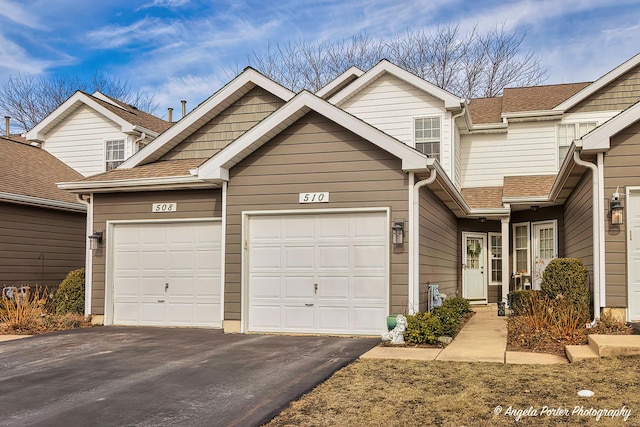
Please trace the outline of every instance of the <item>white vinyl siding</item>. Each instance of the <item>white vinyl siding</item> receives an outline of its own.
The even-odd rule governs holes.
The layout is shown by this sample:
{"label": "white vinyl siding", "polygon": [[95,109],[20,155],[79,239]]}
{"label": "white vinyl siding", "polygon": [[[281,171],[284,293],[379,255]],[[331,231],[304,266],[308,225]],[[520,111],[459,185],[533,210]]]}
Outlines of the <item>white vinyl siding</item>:
{"label": "white vinyl siding", "polygon": [[105,140],[118,139],[126,139],[127,135],[121,132],[120,126],[88,107],[83,105],[73,112],[48,133],[43,148],[62,161],[83,175],[87,176],[100,173],[105,171]]}
{"label": "white vinyl siding", "polygon": [[452,138],[451,121],[451,113],[445,110],[443,101],[389,74],[384,74],[339,107],[410,146],[414,147],[413,122],[414,117],[440,117],[441,123],[441,141],[439,162],[451,177],[452,172],[451,145]]}
{"label": "white vinyl siding", "polygon": [[462,187],[502,186],[504,175],[540,175],[556,173],[557,167],[556,122],[541,122],[510,123],[508,133],[480,134],[463,135],[461,145]]}

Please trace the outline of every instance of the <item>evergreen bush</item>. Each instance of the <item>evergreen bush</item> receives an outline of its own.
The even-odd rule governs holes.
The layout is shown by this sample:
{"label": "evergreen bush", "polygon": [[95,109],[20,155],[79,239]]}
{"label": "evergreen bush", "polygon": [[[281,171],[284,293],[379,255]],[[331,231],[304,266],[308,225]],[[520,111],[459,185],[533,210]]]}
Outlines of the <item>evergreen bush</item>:
{"label": "evergreen bush", "polygon": [[64,315],[68,313],[83,314],[84,312],[85,294],[85,273],[84,269],[78,269],[70,272],[60,285],[56,293],[55,299],[56,301],[56,313],[60,315]]}
{"label": "evergreen bush", "polygon": [[544,271],[541,286],[542,292],[549,298],[553,300],[557,299],[559,295],[569,304],[573,304],[577,312],[589,315],[590,311],[590,292],[588,282],[588,273],[581,260],[573,258],[557,258],[550,261]]}

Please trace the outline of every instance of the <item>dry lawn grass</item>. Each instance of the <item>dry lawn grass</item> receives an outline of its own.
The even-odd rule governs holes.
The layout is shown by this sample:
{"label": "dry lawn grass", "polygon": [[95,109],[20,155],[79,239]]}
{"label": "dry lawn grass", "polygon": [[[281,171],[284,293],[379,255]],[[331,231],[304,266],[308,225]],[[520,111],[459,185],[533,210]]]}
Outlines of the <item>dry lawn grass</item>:
{"label": "dry lawn grass", "polygon": [[[485,363],[431,362],[380,360],[360,360],[335,373],[330,379],[291,405],[270,422],[268,426],[520,426],[554,426],[558,425],[601,426],[617,425],[640,426],[640,356],[616,359],[599,359],[568,365],[508,365]],[[597,409],[631,409],[631,415],[625,423],[622,417],[613,418],[573,415],[546,416],[540,414],[544,406],[572,411],[578,406]],[[520,422],[504,413],[510,406],[515,410],[525,410],[530,407],[538,411],[538,416],[521,417]],[[595,391],[595,396],[590,398],[578,397],[577,392],[583,389]],[[493,413],[498,404],[503,409],[499,415]]]}

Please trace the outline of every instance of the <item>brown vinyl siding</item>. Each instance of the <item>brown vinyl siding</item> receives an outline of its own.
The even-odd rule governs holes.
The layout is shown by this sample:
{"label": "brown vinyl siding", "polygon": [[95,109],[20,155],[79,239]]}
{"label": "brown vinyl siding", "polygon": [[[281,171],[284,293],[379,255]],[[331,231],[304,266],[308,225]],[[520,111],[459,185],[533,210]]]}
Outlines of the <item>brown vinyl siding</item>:
{"label": "brown vinyl siding", "polygon": [[[440,292],[451,297],[456,296],[459,292],[458,268],[460,254],[458,236],[458,226],[456,217],[429,189],[423,188],[420,193],[420,217],[419,221],[420,239],[420,285],[438,284]],[[420,301],[420,310],[426,308],[426,301]]]}
{"label": "brown vinyl siding", "polygon": [[[243,211],[326,209],[357,208],[390,208],[390,219],[408,219],[407,206],[408,202],[407,175],[402,172],[400,160],[316,113],[308,113],[231,169],[227,197],[227,228],[225,298],[225,320],[240,320],[241,304],[241,225]],[[405,244],[401,251],[390,248],[391,268],[390,311],[397,313],[406,312],[408,298],[407,294],[408,278],[408,236],[405,232]],[[298,204],[298,195],[302,192],[330,192],[330,203],[314,204]]]}
{"label": "brown vinyl siding", "polygon": [[231,105],[224,111],[198,130],[188,137],[177,146],[164,155],[160,160],[189,159],[204,159],[212,156],[285,103],[280,98],[259,87],[256,87]]}
{"label": "brown vinyl siding", "polygon": [[589,273],[590,280],[593,284],[593,229],[592,198],[592,174],[589,170],[583,176],[565,203],[564,216],[565,229],[564,236],[564,254],[566,257],[583,259],[582,260]]}
{"label": "brown vinyl siding", "polygon": [[[217,189],[209,190],[193,190],[129,193],[95,194],[93,202],[94,216],[94,231],[106,231],[106,221],[143,220],[167,220],[201,218],[221,218],[221,190]],[[93,250],[92,314],[103,315],[105,302],[105,243],[99,250]],[[158,202],[177,202],[178,208],[177,212],[163,213],[152,213],[152,204]]]}
{"label": "brown vinyl siding", "polygon": [[[606,198],[610,198],[612,193],[619,187],[619,193],[624,194],[626,186],[640,186],[640,174],[638,174],[638,166],[640,162],[640,123],[636,123],[618,134],[611,138],[611,146],[604,158],[604,192]],[[613,226],[607,217],[605,223],[606,303],[606,307],[627,307],[626,224],[619,226]],[[627,207],[626,202],[623,198],[623,206]]]}
{"label": "brown vinyl siding", "polygon": [[85,264],[85,245],[86,214],[61,211],[0,202],[0,287],[7,285],[41,285],[50,289],[57,287],[71,270],[83,268]]}
{"label": "brown vinyl siding", "polygon": [[623,110],[630,106],[639,100],[640,86],[640,66],[637,66],[609,84],[600,89],[568,111],[566,113],[573,113],[599,111]]}

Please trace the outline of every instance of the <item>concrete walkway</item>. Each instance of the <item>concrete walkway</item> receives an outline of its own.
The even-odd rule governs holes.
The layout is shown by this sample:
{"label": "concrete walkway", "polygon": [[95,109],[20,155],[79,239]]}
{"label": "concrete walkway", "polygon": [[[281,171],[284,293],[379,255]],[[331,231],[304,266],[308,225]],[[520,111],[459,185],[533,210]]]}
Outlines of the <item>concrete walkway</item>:
{"label": "concrete walkway", "polygon": [[428,360],[471,362],[487,362],[517,364],[567,364],[568,360],[564,357],[550,354],[519,352],[506,351],[507,341],[507,317],[498,317],[497,312],[497,307],[494,303],[484,306],[474,306],[475,314],[462,329],[453,342],[443,349],[435,348],[375,347],[360,358]]}

